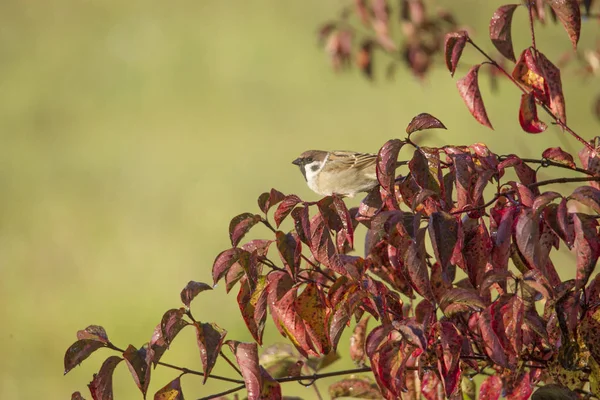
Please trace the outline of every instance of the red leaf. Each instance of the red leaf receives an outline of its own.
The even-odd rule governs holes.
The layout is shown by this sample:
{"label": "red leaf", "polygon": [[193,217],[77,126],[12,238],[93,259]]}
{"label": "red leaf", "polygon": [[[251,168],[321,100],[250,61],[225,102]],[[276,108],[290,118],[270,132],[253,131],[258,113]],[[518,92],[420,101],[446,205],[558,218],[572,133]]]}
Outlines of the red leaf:
{"label": "red leaf", "polygon": [[270,208],[279,203],[285,198],[285,195],[275,189],[271,189],[271,191],[263,193],[259,196],[258,201],[258,205],[261,210],[266,214],[270,209]]}
{"label": "red leaf", "polygon": [[446,292],[440,301],[440,308],[446,317],[451,317],[458,312],[471,311],[481,311],[486,305],[475,289],[470,289],[455,287]]}
{"label": "red leaf", "polygon": [[545,0],[547,4],[549,4],[556,15],[563,25],[568,34],[574,48],[575,50],[580,36],[581,24],[581,18],[579,1],[575,0]]}
{"label": "red leaf", "polygon": [[381,186],[389,193],[394,193],[394,187],[395,173],[399,151],[405,143],[397,139],[387,141],[378,152],[377,165],[376,171],[378,180]]}
{"label": "red leaf", "polygon": [[[516,206],[511,207],[507,207],[503,209],[495,234],[492,231],[493,245],[491,259],[494,269],[495,270],[503,271],[507,269],[510,255],[510,248],[512,233],[512,228]],[[495,209],[492,209],[492,216],[493,214]]]}
{"label": "red leaf", "polygon": [[471,223],[464,222],[464,236],[462,250],[465,262],[466,271],[470,281],[474,287],[478,287],[484,274],[485,268],[487,264],[493,245],[485,224],[481,219],[470,219]]}
{"label": "red leaf", "polygon": [[326,322],[328,309],[326,306],[322,292],[317,285],[313,283],[308,283],[301,294],[296,298],[294,306],[295,309],[305,325],[306,330],[317,351],[322,354],[328,354],[331,350],[331,344],[328,335],[328,328]]}
{"label": "red leaf", "polygon": [[568,166],[575,169],[575,165],[573,156],[560,148],[561,147],[553,147],[547,149],[542,153],[542,157],[552,161],[560,163]]}
{"label": "red leaf", "polygon": [[141,349],[137,349],[130,344],[123,354],[123,356],[136,384],[145,398],[150,381],[151,370],[150,365],[153,355],[153,350],[146,344],[139,348]]}
{"label": "red leaf", "polygon": [[490,22],[489,29],[492,42],[496,48],[503,56],[512,61],[516,62],[513,48],[511,30],[513,14],[518,4],[508,4],[500,7],[495,11]]}
{"label": "red leaf", "polygon": [[502,392],[502,382],[501,378],[496,375],[493,375],[486,378],[480,386],[479,397],[480,400],[498,400]]}
{"label": "red leaf", "polygon": [[294,195],[288,195],[282,200],[274,214],[274,218],[277,228],[281,223],[290,213],[298,203],[303,202],[298,196]]}
{"label": "red leaf", "polygon": [[[404,372],[409,354],[407,354],[407,345],[402,341],[399,332],[391,331],[389,326],[379,326],[372,330],[367,338],[366,351],[369,357],[372,370],[381,391],[385,398],[390,399],[397,399],[404,388]],[[412,351],[412,346],[408,346]]]}
{"label": "red leaf", "polygon": [[413,118],[406,128],[406,133],[410,135],[415,132],[427,129],[447,129],[443,123],[436,118],[431,115],[427,113],[421,113]]}
{"label": "red leaf", "polygon": [[155,369],[162,356],[166,351],[168,349],[168,345],[163,336],[160,322],[155,328],[149,344],[153,352],[153,357],[152,362]]}
{"label": "red leaf", "polygon": [[275,325],[281,334],[285,336],[285,332],[281,327],[279,314],[277,305],[284,295],[290,291],[294,283],[289,274],[283,271],[273,271],[267,275],[268,285],[266,290],[267,294],[267,300],[272,317]]}
{"label": "red leaf", "polygon": [[235,341],[228,341],[227,343],[235,355],[244,379],[249,399],[260,399],[261,397],[263,386],[263,381],[261,371],[258,362],[258,356],[257,345],[254,343],[242,343]]}
{"label": "red leaf", "polygon": [[523,282],[528,286],[534,289],[542,295],[545,299],[549,301],[555,297],[554,289],[550,284],[547,278],[538,270],[531,270],[523,275]]}
{"label": "red leaf", "polygon": [[238,248],[231,248],[220,253],[216,258],[213,264],[213,268],[212,272],[213,276],[213,281],[215,285],[224,277],[232,266],[234,264],[238,261],[240,256],[243,251]]}
{"label": "red leaf", "polygon": [[248,329],[257,343],[262,346],[262,338],[266,320],[266,309],[267,293],[265,290],[267,282],[265,277],[260,277],[253,291],[245,278],[240,285],[240,290],[238,294],[237,301],[243,318]]}
{"label": "red leaf", "polygon": [[114,370],[116,367],[123,359],[117,356],[109,356],[103,363],[98,373],[94,375],[93,380],[89,383],[88,387],[94,400],[108,400],[113,399],[112,379]]}
{"label": "red leaf", "polygon": [[310,246],[311,245],[310,236],[311,238],[309,211],[309,206],[301,206],[294,209],[291,214],[293,219],[296,232],[300,240],[306,244]]}
{"label": "red leaf", "polygon": [[[425,192],[421,191],[412,201],[413,204],[419,204],[429,196],[433,195],[437,196],[440,192],[439,185],[431,172],[429,164],[429,159],[422,149],[416,149],[408,165],[409,165],[410,172],[417,186],[421,189],[429,189]],[[434,167],[435,169],[435,161],[433,161]]]}
{"label": "red leaf", "polygon": [[259,399],[264,400],[279,400],[283,398],[279,382],[272,378],[266,370],[260,365],[259,368],[261,379],[261,390]]}
{"label": "red leaf", "polygon": [[341,274],[348,274],[341,262],[335,246],[332,240],[329,230],[326,225],[321,214],[319,213],[313,217],[310,223],[310,248],[312,253],[316,260],[330,268],[334,271]]}
{"label": "red leaf", "polygon": [[283,294],[276,303],[271,303],[273,296],[269,293],[270,310],[275,324],[282,334],[290,339],[292,343],[303,356],[308,357],[309,354],[313,356],[319,356],[311,342],[304,322],[298,313],[296,307],[297,287],[293,287],[284,294]]}
{"label": "red leaf", "polygon": [[567,199],[563,198],[559,204],[557,210],[557,220],[559,228],[562,233],[562,236],[566,242],[569,248],[571,248],[574,242],[575,238],[575,234],[573,228],[573,224],[569,222],[567,204]]}
{"label": "red leaf", "polygon": [[503,367],[507,368],[509,367],[507,357],[505,350],[502,346],[497,333],[494,328],[493,317],[493,305],[480,312],[481,313],[478,320],[478,324],[482,337],[485,351],[493,362]]}
{"label": "red leaf", "polygon": [[471,157],[466,154],[455,154],[451,156],[453,161],[455,172],[456,199],[456,206],[459,210],[472,203],[471,202],[471,195],[470,197],[474,166]]}
{"label": "red leaf", "polygon": [[160,326],[161,330],[161,336],[164,340],[168,347],[172,342],[181,329],[190,324],[190,323],[183,319],[182,319],[185,314],[185,309],[181,308],[177,309],[173,309],[166,311],[161,320]]}
{"label": "red leaf", "polygon": [[425,336],[423,328],[423,324],[416,322],[414,318],[407,318],[400,321],[394,321],[393,324],[394,328],[398,330],[404,339],[409,343],[417,347],[422,350],[427,351],[427,340]]}
{"label": "red leaf", "polygon": [[506,395],[507,400],[526,400],[530,399],[531,394],[533,390],[533,386],[530,377],[530,372],[529,371],[522,373],[518,374],[515,379],[514,386],[508,388]]}
{"label": "red leaf", "polygon": [[532,209],[535,215],[538,216],[541,214],[546,206],[556,199],[563,196],[559,193],[551,191],[548,191],[535,198],[534,203],[533,201]]}
{"label": "red leaf", "polygon": [[600,239],[598,235],[598,220],[585,216],[586,218],[575,213],[573,217],[575,236],[574,248],[576,252],[577,258],[576,289],[578,290],[585,286],[589,278],[595,267],[600,254]]}
{"label": "red leaf", "polygon": [[550,108],[556,117],[565,123],[567,122],[564,96],[563,94],[561,77],[559,68],[554,65],[543,53],[539,52],[537,54],[538,63],[542,70],[546,85],[545,89],[549,103]]}
{"label": "red leaf", "polygon": [[540,234],[538,220],[534,218],[530,209],[522,209],[517,221],[515,228],[515,240],[519,250],[528,263],[531,268],[541,269],[541,266],[537,262],[537,251]]}
{"label": "red leaf", "polygon": [[300,265],[302,249],[300,240],[294,235],[290,233],[286,234],[277,230],[276,235],[277,247],[282,261],[291,276],[296,276],[296,274]]}
{"label": "red leaf", "polygon": [[459,93],[473,117],[481,124],[492,129],[493,128],[488,118],[487,114],[480,91],[478,81],[478,71],[481,65],[482,64],[477,64],[470,69],[466,76],[457,81],[457,86]]}
{"label": "red leaf", "polygon": [[549,100],[547,97],[544,74],[534,54],[534,50],[531,48],[527,48],[521,53],[520,57],[513,70],[512,75],[515,79],[530,88],[532,88],[537,97],[545,104],[549,104]]}
{"label": "red leaf", "polygon": [[92,354],[93,352],[102,347],[107,347],[106,343],[102,341],[94,339],[83,339],[77,341],[68,348],[65,354],[64,359],[64,374],[66,374],[76,366],[78,365]]}
{"label": "red leaf", "polygon": [[411,240],[405,254],[404,259],[412,286],[420,295],[432,302],[435,302],[429,278],[429,274],[425,259],[425,247],[424,242],[425,228],[421,228],[419,231],[415,240]]}
{"label": "red leaf", "polygon": [[243,276],[247,276],[252,286],[256,283],[258,272],[257,268],[258,266],[258,257],[257,253],[251,253],[247,251],[241,251],[236,261],[227,272],[225,276],[226,292],[229,293],[234,286]]}
{"label": "red leaf", "polygon": [[440,400],[446,397],[444,395],[444,390],[442,382],[438,377],[437,373],[432,370],[425,371],[422,381],[421,392],[423,396],[426,400]]}
{"label": "red leaf", "polygon": [[450,214],[443,212],[436,212],[430,215],[428,230],[435,256],[441,266],[443,271],[445,271],[449,264],[456,244],[458,240],[458,223],[455,217]]}
{"label": "red leaf", "polygon": [[248,213],[243,213],[233,218],[230,223],[229,228],[229,233],[232,246],[236,247],[248,231],[262,219],[259,215]]}
{"label": "red leaf", "polygon": [[546,130],[547,126],[546,124],[538,119],[537,110],[535,102],[535,98],[533,92],[529,92],[522,95],[521,100],[519,111],[519,121],[522,128],[526,132],[535,134],[540,133]]}
{"label": "red leaf", "polygon": [[[333,196],[333,203],[342,225],[341,234],[342,232],[344,238],[347,242],[350,247],[353,248],[354,242],[354,230],[355,226],[353,223],[352,217],[343,200],[337,196]],[[340,232],[337,233],[340,234]]]}
{"label": "red leaf", "polygon": [[209,376],[211,371],[215,364],[223,343],[223,341],[227,333],[227,331],[219,327],[213,323],[205,323],[195,322],[197,342],[199,349],[204,372],[203,383],[205,383]]}
{"label": "red leaf", "polygon": [[[522,300],[517,295],[513,295],[510,300],[501,306],[499,311],[502,319],[506,336],[512,346],[515,355],[521,354],[523,343],[523,335],[522,328],[524,317],[524,305]],[[509,353],[509,357],[513,356]]]}
{"label": "red leaf", "polygon": [[154,395],[154,400],[184,400],[183,394],[180,381],[180,377],[177,377],[162,388]]}
{"label": "red leaf", "polygon": [[460,356],[462,348],[462,340],[454,325],[450,322],[444,322],[437,323],[436,329],[431,331],[436,333],[440,341],[440,348],[437,352],[438,364],[438,370],[441,376],[447,398],[449,398],[456,388],[460,381],[461,370],[460,367]]}
{"label": "red leaf", "polygon": [[85,399],[81,394],[79,391],[75,391],[77,392],[72,393],[71,398],[71,400],[85,400]]}
{"label": "red leaf", "polygon": [[591,186],[582,186],[575,189],[569,198],[577,201],[593,209],[596,213],[600,214],[600,190]]}
{"label": "red leaf", "polygon": [[185,306],[189,308],[191,301],[201,292],[208,290],[212,290],[212,287],[205,283],[193,281],[189,281],[185,288],[182,291],[180,295],[181,299]]}
{"label": "red leaf", "polygon": [[109,343],[106,331],[102,326],[94,325],[90,325],[83,330],[77,331],[77,337],[79,340],[88,339],[95,340],[104,343]]}
{"label": "red leaf", "polygon": [[451,32],[446,34],[445,41],[445,59],[446,65],[452,76],[454,75],[456,69],[463,50],[469,37],[467,31],[461,31],[457,32]]}

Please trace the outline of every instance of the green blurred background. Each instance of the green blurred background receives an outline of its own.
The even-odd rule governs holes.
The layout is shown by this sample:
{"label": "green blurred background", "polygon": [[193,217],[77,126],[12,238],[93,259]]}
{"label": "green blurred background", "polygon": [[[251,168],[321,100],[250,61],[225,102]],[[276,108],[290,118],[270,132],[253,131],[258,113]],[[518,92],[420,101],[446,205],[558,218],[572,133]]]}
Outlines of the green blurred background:
{"label": "green blurred background", "polygon": [[[113,342],[122,347],[146,343],[165,310],[179,306],[179,291],[190,280],[210,282],[211,264],[217,254],[229,246],[227,228],[231,217],[245,211],[257,211],[256,197],[272,187],[314,200],[292,160],[305,149],[345,149],[374,152],[389,138],[402,137],[405,126],[415,114],[426,111],[440,118],[450,130],[416,137],[422,144],[439,145],[484,142],[497,152],[536,155],[551,145],[578,150],[577,143],[553,128],[538,136],[522,134],[517,124],[518,91],[504,82],[493,96],[485,83],[482,90],[495,131],[480,127],[468,113],[447,71],[440,66],[421,83],[402,68],[392,84],[383,79],[384,56],[376,57],[378,79],[371,84],[356,71],[334,75],[323,50],[318,47],[315,34],[318,25],[336,15],[343,2],[316,0],[295,1],[257,0],[252,2],[211,0],[169,2],[150,0],[28,1],[4,0],[0,6],[0,185],[0,305],[1,336],[0,395],[2,399],[65,399],[78,389],[88,398],[86,385],[110,351],[99,351],[63,378],[62,358],[78,330],[95,323],[104,326]],[[201,294],[192,306],[197,319],[215,322],[229,331],[229,339],[249,340],[232,293],[227,297],[221,284],[215,291]],[[594,94],[584,80],[563,72],[570,125],[585,137],[599,128],[592,120],[589,105]],[[474,38],[490,51],[486,25],[499,2],[437,1],[457,12],[458,21],[472,25]],[[200,361],[192,330],[184,331],[162,360],[200,370]],[[571,46],[560,25],[539,30],[539,43],[553,58]],[[116,369],[114,384],[117,399],[141,398],[124,364]],[[184,377],[184,392],[193,399],[231,387],[211,381],[203,388],[195,377]],[[149,393],[153,393],[177,374],[160,367],[152,377]],[[295,384],[285,384],[284,392],[311,398],[315,392]],[[597,25],[583,28],[584,45],[593,43]],[[527,45],[526,30],[514,34],[518,50]],[[466,50],[463,65],[480,60],[472,50]],[[232,376],[231,370],[219,363],[214,372]],[[280,337],[268,325],[267,342]],[[525,12],[516,15],[515,23],[525,22]]]}

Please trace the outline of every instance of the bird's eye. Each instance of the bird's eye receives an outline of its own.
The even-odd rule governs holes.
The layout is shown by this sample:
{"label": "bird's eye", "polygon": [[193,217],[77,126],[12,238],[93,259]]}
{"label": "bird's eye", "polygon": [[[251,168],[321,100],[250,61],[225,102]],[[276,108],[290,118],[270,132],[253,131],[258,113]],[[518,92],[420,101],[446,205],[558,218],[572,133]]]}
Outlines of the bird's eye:
{"label": "bird's eye", "polygon": [[307,163],[311,163],[313,161],[312,157],[309,157],[305,159],[306,164]]}

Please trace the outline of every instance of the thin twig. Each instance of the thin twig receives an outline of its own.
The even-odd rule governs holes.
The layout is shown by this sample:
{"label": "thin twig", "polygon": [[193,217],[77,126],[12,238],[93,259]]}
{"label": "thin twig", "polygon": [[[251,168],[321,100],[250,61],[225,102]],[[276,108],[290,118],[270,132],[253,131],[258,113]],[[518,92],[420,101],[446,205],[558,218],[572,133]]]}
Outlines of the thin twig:
{"label": "thin twig", "polygon": [[[185,374],[188,374],[202,376],[206,375],[202,372],[184,367],[181,367],[160,361],[155,364],[159,365],[177,370]],[[220,376],[211,374],[210,377],[214,379],[234,383],[240,384],[245,382],[242,380],[234,379]],[[124,353],[125,351],[116,346],[110,342],[107,345],[107,347],[117,352]]]}
{"label": "thin twig", "polygon": [[[594,147],[580,136],[563,122],[558,116],[556,116],[552,110],[538,99],[536,99],[537,102],[542,108],[554,121],[558,125],[573,136],[577,140],[591,151],[595,151]],[[495,67],[508,78],[525,94],[530,92],[519,82],[492,58],[482,49],[472,41],[470,37],[467,37],[467,41],[489,61],[489,63]]]}
{"label": "thin twig", "polygon": [[[156,364],[166,367],[180,371],[184,373],[193,375],[202,376],[206,375],[202,372],[184,367],[181,367],[160,361]],[[212,374],[209,375],[211,379],[219,380],[239,384],[245,382],[242,380],[234,379]]]}
{"label": "thin twig", "polygon": [[371,367],[363,367],[359,368],[344,370],[329,372],[330,373],[315,374],[308,376],[300,376],[280,378],[275,380],[281,383],[290,382],[308,379],[315,380],[330,377],[344,375],[348,375],[365,372],[370,372],[372,371]]}
{"label": "thin twig", "polygon": [[244,384],[225,391],[197,399],[200,400],[207,400],[216,398],[227,395],[228,394],[236,392],[245,388],[245,384]]}
{"label": "thin twig", "polygon": [[565,178],[559,178],[542,181],[533,183],[526,185],[529,189],[545,185],[563,183],[585,182],[596,181],[600,181],[600,177],[596,176],[591,176],[587,177]]}
{"label": "thin twig", "polygon": [[534,3],[530,0],[526,1],[526,6],[528,10],[529,17],[530,33],[531,31],[532,48],[537,49],[535,37],[534,26],[533,12],[532,8]]}
{"label": "thin twig", "polygon": [[[577,167],[571,167],[568,165],[546,159],[519,158],[523,161],[527,163],[534,163],[542,165],[543,167],[552,166],[562,168],[569,170],[578,172],[592,176],[594,176],[594,173],[585,169]],[[502,161],[508,157],[505,156],[498,156],[499,161]]]}
{"label": "thin twig", "polygon": [[224,354],[222,350],[219,353],[222,358],[224,358],[227,363],[241,376],[243,376],[242,373],[234,363]]}

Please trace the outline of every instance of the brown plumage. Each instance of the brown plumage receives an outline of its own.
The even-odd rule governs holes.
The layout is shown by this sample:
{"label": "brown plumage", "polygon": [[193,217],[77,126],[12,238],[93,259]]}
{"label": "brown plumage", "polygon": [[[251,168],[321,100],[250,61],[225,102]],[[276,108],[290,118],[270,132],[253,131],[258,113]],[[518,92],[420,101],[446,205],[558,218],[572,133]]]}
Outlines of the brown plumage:
{"label": "brown plumage", "polygon": [[[293,163],[299,167],[310,189],[321,195],[330,195],[335,194],[353,197],[356,193],[368,191],[378,185],[376,173],[377,154],[372,154],[347,151],[330,151],[310,150],[301,154]],[[401,162],[397,164],[402,166],[406,162]]]}

